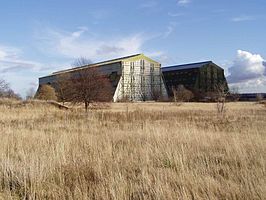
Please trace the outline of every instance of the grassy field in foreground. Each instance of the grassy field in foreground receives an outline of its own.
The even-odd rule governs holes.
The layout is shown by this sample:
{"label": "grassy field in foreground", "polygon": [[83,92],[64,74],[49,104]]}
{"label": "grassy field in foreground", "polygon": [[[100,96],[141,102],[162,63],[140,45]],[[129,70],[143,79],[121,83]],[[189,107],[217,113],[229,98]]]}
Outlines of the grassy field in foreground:
{"label": "grassy field in foreground", "polygon": [[112,104],[106,109],[94,109],[87,115],[81,110],[61,110],[45,103],[27,104],[14,103],[9,105],[0,103],[0,132],[1,136],[0,149],[0,199],[130,199],[134,200],[147,199],[266,199],[266,109],[263,105],[252,103],[228,103],[225,116],[221,117],[217,115],[215,104],[185,103],[178,106],[168,103],[160,103]]}

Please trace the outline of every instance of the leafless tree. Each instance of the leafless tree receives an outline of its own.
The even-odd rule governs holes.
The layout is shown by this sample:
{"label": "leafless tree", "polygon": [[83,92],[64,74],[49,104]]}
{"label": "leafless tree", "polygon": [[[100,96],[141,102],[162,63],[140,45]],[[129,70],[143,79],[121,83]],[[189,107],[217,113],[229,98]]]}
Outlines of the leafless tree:
{"label": "leafless tree", "polygon": [[81,57],[77,59],[72,63],[72,68],[84,67],[89,65],[93,63],[92,62],[91,60],[84,57]]}
{"label": "leafless tree", "polygon": [[[73,72],[72,74],[68,73],[64,73],[57,75],[56,80],[56,81],[54,84],[54,88],[55,86],[57,96],[59,101],[63,103],[63,105],[68,101],[72,101],[73,97],[73,90],[72,92],[73,84]],[[91,60],[88,59],[83,57],[79,57],[81,58],[76,59],[71,65],[73,69],[81,67],[85,67],[91,64],[92,63]]]}
{"label": "leafless tree", "polygon": [[9,85],[5,80],[1,79],[0,80],[0,97],[17,99],[20,100],[21,98],[21,96],[13,91],[10,87]]}
{"label": "leafless tree", "polygon": [[161,90],[157,88],[153,88],[151,91],[151,96],[153,100],[158,101],[159,101],[163,99],[162,96],[162,91]]}
{"label": "leafless tree", "polygon": [[172,87],[173,99],[174,102],[178,102],[177,91],[175,87]]}
{"label": "leafless tree", "polygon": [[215,86],[216,96],[217,96],[216,99],[217,104],[216,105],[218,114],[222,116],[223,116],[226,110],[226,99],[229,93],[227,86],[224,84],[218,84]]}
{"label": "leafless tree", "polygon": [[71,79],[69,74],[65,73],[66,74],[62,74],[58,75],[55,84],[56,92],[59,102],[60,100],[63,104],[71,99],[70,95],[70,89]]}
{"label": "leafless tree", "polygon": [[22,99],[20,95],[16,93],[10,88],[5,92],[5,96],[3,97],[10,98],[20,100]]}
{"label": "leafless tree", "polygon": [[146,101],[148,100],[148,95],[145,89],[145,87],[142,87],[140,93],[139,94],[141,101],[145,102]]}
{"label": "leafless tree", "polygon": [[177,91],[175,87],[172,87],[173,99],[174,105],[177,106],[181,106],[182,104],[182,103],[180,100],[179,102],[178,95]]}
{"label": "leafless tree", "polygon": [[238,101],[240,97],[239,91],[238,87],[232,87],[229,92],[229,94],[232,100],[234,101]]}
{"label": "leafless tree", "polygon": [[6,96],[5,95],[6,91],[9,89],[9,85],[5,80],[1,79],[0,80],[0,97]]}
{"label": "leafless tree", "polygon": [[[84,103],[86,112],[88,111],[89,105],[90,103],[95,102],[104,102],[109,101],[111,100],[112,88],[111,84],[108,78],[101,74],[98,68],[96,67],[88,67],[76,71],[71,74],[69,87],[68,90],[69,91],[68,95],[68,99],[73,103],[79,103],[83,102]],[[76,66],[82,66],[86,65],[87,61],[87,59],[81,58],[76,61]]]}

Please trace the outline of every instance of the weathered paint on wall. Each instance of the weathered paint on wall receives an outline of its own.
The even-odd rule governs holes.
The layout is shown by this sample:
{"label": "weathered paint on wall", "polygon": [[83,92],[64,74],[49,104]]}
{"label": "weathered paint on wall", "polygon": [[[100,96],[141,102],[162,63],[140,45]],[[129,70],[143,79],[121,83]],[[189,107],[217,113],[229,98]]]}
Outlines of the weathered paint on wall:
{"label": "weathered paint on wall", "polygon": [[168,99],[167,91],[163,81],[161,70],[161,64],[149,58],[142,54],[138,54],[136,55],[130,56],[119,59],[112,60],[81,67],[56,72],[48,76],[43,77],[39,78],[39,85],[47,84],[54,85],[58,77],[63,74],[70,74],[75,76],[75,73],[85,68],[90,67],[97,67],[102,75],[108,76],[111,82],[114,89],[113,100],[115,102],[126,99],[132,101],[140,101],[151,100],[155,99],[155,94],[161,98]]}
{"label": "weathered paint on wall", "polygon": [[[139,59],[134,59],[130,61],[126,61],[122,62],[122,75],[115,93],[114,98],[115,102],[120,100],[141,101],[153,100],[156,98],[160,98],[167,99],[168,95],[167,94],[166,88],[163,81],[161,71],[161,65],[157,62],[152,61],[143,57],[139,57]],[[156,94],[159,97],[155,97]]]}

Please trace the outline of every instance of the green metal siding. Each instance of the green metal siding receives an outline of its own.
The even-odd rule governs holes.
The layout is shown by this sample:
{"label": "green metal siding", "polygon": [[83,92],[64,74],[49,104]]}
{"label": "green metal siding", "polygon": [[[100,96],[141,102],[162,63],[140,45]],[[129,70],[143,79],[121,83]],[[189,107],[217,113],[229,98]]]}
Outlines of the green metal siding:
{"label": "green metal siding", "polygon": [[169,95],[172,96],[172,87],[178,88],[176,87],[179,85],[184,85],[184,87],[190,90],[195,93],[202,93],[200,94],[211,92],[215,92],[216,88],[217,85],[221,84],[225,84],[225,85],[228,90],[227,82],[224,75],[224,70],[218,66],[213,63],[209,63],[201,66],[203,67],[197,68],[186,69],[170,71],[163,72],[163,74]]}

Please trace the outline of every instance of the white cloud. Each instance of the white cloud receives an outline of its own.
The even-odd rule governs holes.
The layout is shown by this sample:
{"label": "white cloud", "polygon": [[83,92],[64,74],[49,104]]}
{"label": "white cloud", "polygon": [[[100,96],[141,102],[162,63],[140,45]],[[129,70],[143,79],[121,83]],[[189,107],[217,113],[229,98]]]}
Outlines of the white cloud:
{"label": "white cloud", "polygon": [[237,51],[237,56],[233,62],[233,66],[228,69],[230,74],[227,78],[229,83],[234,86],[237,86],[243,90],[252,92],[263,89],[263,87],[265,92],[266,88],[266,67],[264,64],[265,62],[261,55],[257,54],[253,54],[249,52],[240,50]]}
{"label": "white cloud", "polygon": [[4,59],[7,55],[6,52],[0,49],[0,60]]}
{"label": "white cloud", "polygon": [[257,78],[264,76],[265,70],[265,66],[263,65],[264,59],[258,54],[253,54],[249,52],[240,50],[237,51],[237,56],[233,63],[233,65],[229,70],[230,75],[229,75],[228,79],[232,82],[238,82],[247,80]]}
{"label": "white cloud", "polygon": [[62,64],[56,63],[41,63],[36,61],[30,60],[25,58],[21,49],[9,46],[0,45],[0,78],[4,78],[10,85],[15,92],[19,93],[23,96],[25,96],[26,90],[31,86],[33,82],[38,83],[38,77],[45,75],[57,69],[59,69]]}
{"label": "white cloud", "polygon": [[178,13],[168,12],[168,16],[173,17],[180,17],[186,15],[184,13],[180,13],[176,12]]}
{"label": "white cloud", "polygon": [[247,80],[243,82],[239,83],[233,83],[229,84],[229,87],[232,88],[237,88],[240,93],[265,93],[266,91],[266,76],[255,79]]}
{"label": "white cloud", "polygon": [[[266,69],[266,61],[264,61],[263,64]],[[265,69],[264,75],[266,76],[266,71]]]}
{"label": "white cloud", "polygon": [[254,16],[250,16],[245,15],[241,16],[235,17],[231,19],[233,22],[237,22],[248,21],[255,20],[255,17]]}
{"label": "white cloud", "polygon": [[191,2],[191,0],[178,0],[178,4],[181,5],[185,5]]}
{"label": "white cloud", "polygon": [[72,33],[72,37],[74,38],[78,38],[84,33],[89,30],[88,29],[87,27],[81,27],[77,28],[80,29]]}
{"label": "white cloud", "polygon": [[20,49],[12,47],[0,46],[0,72],[1,74],[14,71],[16,72],[29,69],[33,69],[37,70],[42,68],[40,67],[42,67],[40,63],[25,59],[23,59],[21,55],[22,53],[22,51]]}
{"label": "white cloud", "polygon": [[11,88],[16,92],[22,94],[20,95],[25,96],[25,91],[29,86],[31,81],[36,80],[37,82],[38,75],[36,76],[37,75],[39,71],[43,70],[43,65],[37,62],[29,60],[24,58],[22,50],[19,49],[14,47],[0,45],[0,77],[5,79],[8,83],[10,83]]}
{"label": "white cloud", "polygon": [[[42,32],[36,33],[36,39],[39,41],[37,49],[42,50],[44,57],[54,58],[56,62],[50,61],[46,61],[42,63],[34,61],[30,59],[26,59],[21,49],[8,46],[0,46],[0,76],[10,83],[12,88],[24,96],[31,83],[38,81],[38,77],[46,75],[54,71],[65,69],[69,67],[74,59],[81,56],[86,57],[94,61],[100,61],[143,52],[145,42],[156,38],[153,34],[145,35],[140,33],[124,36],[110,36],[106,35],[106,38],[100,38],[92,32],[91,34],[87,27],[79,27],[76,31],[68,32],[60,30],[46,29]],[[160,56],[158,52],[152,51],[149,53],[155,57]]]}
{"label": "white cloud", "polygon": [[144,35],[139,33],[127,36],[111,36],[105,39],[99,38],[95,35],[91,34],[87,28],[83,27],[83,28],[73,32],[56,31],[56,30],[49,29],[42,33],[38,33],[39,44],[40,48],[44,51],[63,56],[67,58],[74,59],[81,56],[96,61],[122,56],[139,53],[142,52],[142,48],[145,41],[148,40]]}
{"label": "white cloud", "polygon": [[166,30],[163,36],[165,38],[166,38],[171,35],[174,31],[176,27],[177,24],[174,22],[170,22],[169,25],[168,25]]}
{"label": "white cloud", "polygon": [[21,53],[21,50],[17,48],[6,46],[0,45],[0,60],[4,60],[7,59],[12,60],[10,59],[15,59],[19,56],[16,56]]}

